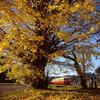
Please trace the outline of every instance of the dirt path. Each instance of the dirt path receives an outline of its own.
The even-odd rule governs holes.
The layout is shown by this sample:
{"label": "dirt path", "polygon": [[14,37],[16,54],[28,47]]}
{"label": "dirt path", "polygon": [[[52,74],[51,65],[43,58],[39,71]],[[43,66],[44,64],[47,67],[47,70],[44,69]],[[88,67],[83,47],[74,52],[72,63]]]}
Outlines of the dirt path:
{"label": "dirt path", "polygon": [[22,89],[26,88],[22,85],[11,83],[0,83],[0,94],[3,94],[9,92],[13,92],[20,89]]}

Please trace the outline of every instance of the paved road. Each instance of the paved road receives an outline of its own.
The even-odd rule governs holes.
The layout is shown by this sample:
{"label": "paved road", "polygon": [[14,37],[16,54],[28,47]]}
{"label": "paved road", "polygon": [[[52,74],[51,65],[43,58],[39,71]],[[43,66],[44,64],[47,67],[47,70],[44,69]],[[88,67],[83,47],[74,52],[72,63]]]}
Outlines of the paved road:
{"label": "paved road", "polygon": [[26,88],[22,85],[11,83],[0,83],[0,94],[7,93],[7,92],[11,92],[21,89],[22,89]]}

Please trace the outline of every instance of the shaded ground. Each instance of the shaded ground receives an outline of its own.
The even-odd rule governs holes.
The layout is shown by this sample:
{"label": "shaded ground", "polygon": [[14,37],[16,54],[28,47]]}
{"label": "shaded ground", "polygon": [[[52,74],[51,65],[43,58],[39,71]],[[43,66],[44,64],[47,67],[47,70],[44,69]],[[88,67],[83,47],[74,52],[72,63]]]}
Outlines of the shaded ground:
{"label": "shaded ground", "polygon": [[22,85],[10,84],[0,84],[0,90],[2,94],[1,93],[0,100],[100,100],[100,89],[94,89],[96,90],[91,89],[87,90],[83,90],[78,87],[64,86],[51,86],[53,87],[45,90],[29,89],[27,89],[23,86]]}
{"label": "shaded ground", "polygon": [[0,94],[4,94],[10,92],[12,92],[22,89],[26,88],[22,85],[11,83],[0,83]]}

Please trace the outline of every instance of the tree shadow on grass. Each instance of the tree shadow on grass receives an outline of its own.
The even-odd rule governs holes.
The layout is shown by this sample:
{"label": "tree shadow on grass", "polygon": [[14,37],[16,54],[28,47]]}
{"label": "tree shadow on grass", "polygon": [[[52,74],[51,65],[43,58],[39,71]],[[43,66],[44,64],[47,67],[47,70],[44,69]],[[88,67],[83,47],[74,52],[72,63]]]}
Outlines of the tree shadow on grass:
{"label": "tree shadow on grass", "polygon": [[49,88],[46,90],[52,91],[54,91],[58,92],[56,91],[60,92],[58,91],[63,92],[72,92],[83,93],[87,93],[93,96],[100,95],[100,88],[95,88],[97,89],[93,88],[95,89],[91,88],[85,89],[78,89],[74,90],[72,89],[68,90],[56,89],[50,89]]}
{"label": "tree shadow on grass", "polygon": [[100,88],[96,88],[92,89],[94,88],[90,88],[88,89],[83,89],[78,91],[81,92],[85,92],[92,95],[100,95]]}

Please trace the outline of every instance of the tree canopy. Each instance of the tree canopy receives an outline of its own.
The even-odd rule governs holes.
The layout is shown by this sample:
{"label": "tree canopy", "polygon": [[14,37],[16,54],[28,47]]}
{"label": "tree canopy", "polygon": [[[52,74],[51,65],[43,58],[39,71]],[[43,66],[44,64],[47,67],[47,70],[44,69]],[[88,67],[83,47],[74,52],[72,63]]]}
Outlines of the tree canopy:
{"label": "tree canopy", "polygon": [[[94,12],[95,8],[95,4],[94,0],[86,0],[88,1],[82,0],[31,0],[0,0],[0,31],[3,35],[2,34],[2,39],[0,43],[0,72],[8,71],[7,72],[7,76],[11,79],[16,79],[17,82],[23,83],[27,81],[29,84],[32,80],[34,84],[35,83],[39,82],[39,79],[44,79],[44,69],[49,59],[50,59],[61,56],[67,53],[71,48],[74,44],[84,41],[91,37],[94,32],[97,31],[98,27],[99,24],[97,19],[95,19],[94,14],[91,12]],[[69,27],[69,30],[65,30],[68,29]]]}

